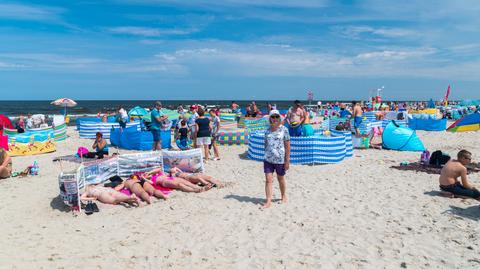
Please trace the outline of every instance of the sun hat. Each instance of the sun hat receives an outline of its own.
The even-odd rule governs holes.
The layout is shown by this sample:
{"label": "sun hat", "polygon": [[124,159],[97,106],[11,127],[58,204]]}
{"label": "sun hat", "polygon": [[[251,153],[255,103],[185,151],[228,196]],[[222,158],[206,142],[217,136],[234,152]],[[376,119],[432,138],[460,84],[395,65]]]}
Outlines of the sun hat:
{"label": "sun hat", "polygon": [[280,115],[280,112],[277,110],[271,110],[269,114],[269,116],[271,116],[275,114]]}
{"label": "sun hat", "polygon": [[199,108],[195,105],[192,105],[191,104],[190,109],[196,109]]}

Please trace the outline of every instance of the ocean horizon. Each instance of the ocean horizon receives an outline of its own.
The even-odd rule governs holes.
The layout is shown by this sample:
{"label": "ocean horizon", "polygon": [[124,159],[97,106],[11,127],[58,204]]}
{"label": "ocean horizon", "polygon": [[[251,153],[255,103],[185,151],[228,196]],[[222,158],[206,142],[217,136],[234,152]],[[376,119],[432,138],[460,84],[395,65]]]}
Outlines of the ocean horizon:
{"label": "ocean horizon", "polygon": [[[136,106],[151,108],[155,100],[76,100],[77,106],[67,108],[67,114],[74,116],[89,115],[116,111],[120,105],[128,110]],[[0,100],[0,114],[8,116],[13,116],[24,115],[29,113],[34,114],[42,114],[51,115],[64,113],[64,108],[50,104],[51,100],[30,100],[26,101],[20,100]],[[232,101],[236,101],[241,107],[244,107],[253,100],[204,100],[199,99],[195,100],[176,100],[160,99],[164,107],[172,109],[176,109],[180,105],[188,106],[192,104],[211,105],[218,106],[221,108],[228,108]],[[256,99],[255,101],[260,109],[265,109],[268,103],[276,104],[278,109],[288,109],[292,104],[294,100],[264,100]],[[353,100],[300,100],[306,104],[315,104],[319,101],[323,103],[332,102],[350,102]],[[396,102],[421,102],[426,100],[391,100]],[[389,102],[390,100],[386,100],[383,102]]]}

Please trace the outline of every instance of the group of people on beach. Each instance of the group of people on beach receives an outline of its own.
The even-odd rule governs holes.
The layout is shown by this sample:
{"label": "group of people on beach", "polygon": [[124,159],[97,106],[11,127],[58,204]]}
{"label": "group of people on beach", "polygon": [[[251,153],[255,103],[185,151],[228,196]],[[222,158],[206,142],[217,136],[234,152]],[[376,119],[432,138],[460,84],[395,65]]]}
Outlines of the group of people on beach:
{"label": "group of people on beach", "polygon": [[[103,203],[112,204],[120,204],[124,203],[137,206],[140,200],[150,205],[151,198],[166,199],[169,192],[176,189],[186,192],[203,192],[215,187],[223,186],[219,180],[207,175],[199,173],[188,173],[174,167],[166,175],[160,168],[148,172],[135,174],[125,179],[114,178],[107,184],[89,186],[80,198],[84,201],[98,200]],[[263,207],[268,209],[272,204],[273,181],[275,173],[279,183],[281,196],[281,203],[287,203],[286,186],[286,174],[290,167],[290,138],[307,134],[314,131],[304,127],[309,125],[310,115],[303,104],[299,101],[295,101],[283,118],[281,113],[273,106],[268,106],[268,127],[265,132],[265,152],[263,164],[263,171],[265,175],[265,189],[266,201]],[[189,140],[193,141],[193,147],[199,147],[203,149],[205,160],[209,160],[209,147],[213,147],[215,154],[214,159],[219,159],[218,149],[214,143],[220,127],[220,121],[217,109],[211,109],[206,117],[207,112],[202,106],[192,105],[189,109],[191,116],[187,119],[183,112],[175,128],[175,138],[180,149],[189,149]],[[464,149],[457,153],[457,159],[448,161],[441,170],[439,181],[440,189],[455,196],[480,199],[480,192],[467,180],[467,166],[471,163],[472,154]],[[168,117],[162,113],[162,103],[157,101],[151,111],[151,122],[150,129],[154,142],[152,150],[161,150],[161,138],[160,131]],[[358,135],[360,125],[363,119],[363,113],[367,110],[358,102],[353,102],[351,107],[340,104],[340,113],[350,116],[353,123],[353,132]],[[0,149],[0,178],[5,178],[11,176],[12,161],[5,150]],[[94,150],[94,157],[101,158],[108,153],[108,144],[101,133],[97,133],[96,138],[92,146]],[[251,102],[247,109],[247,115],[253,117],[258,116],[258,109],[255,102]],[[231,109],[239,111],[239,105],[232,101]],[[342,131],[350,129],[347,122],[344,123]],[[124,117],[122,108],[118,111],[123,122]],[[397,109],[397,105],[391,107]]]}
{"label": "group of people on beach", "polygon": [[[193,148],[200,148],[203,150],[205,163],[210,159],[210,148],[213,148],[214,154],[213,160],[220,160],[219,151],[216,142],[218,138],[220,127],[219,111],[215,109],[208,111],[208,118],[206,109],[198,105],[190,105],[190,112],[191,116],[187,119],[184,114],[179,116],[176,126],[174,127],[175,131],[174,136],[180,150],[185,150],[190,148],[190,141],[193,142]],[[151,112],[151,119],[150,130],[152,133],[154,143],[152,150],[161,150],[161,134],[162,124],[169,119],[162,111],[162,102],[156,101],[154,107]]]}
{"label": "group of people on beach", "polygon": [[138,206],[140,201],[150,205],[153,197],[160,199],[167,199],[169,193],[173,190],[179,190],[185,192],[193,192],[198,193],[203,192],[215,187],[223,187],[222,183],[211,176],[201,173],[191,173],[185,172],[176,167],[172,167],[167,175],[163,172],[163,168],[159,168],[143,173],[136,173],[125,179],[115,176],[110,178],[110,182],[103,184],[87,186],[85,191],[81,196],[82,201],[87,202],[97,200],[106,204],[128,204]]}

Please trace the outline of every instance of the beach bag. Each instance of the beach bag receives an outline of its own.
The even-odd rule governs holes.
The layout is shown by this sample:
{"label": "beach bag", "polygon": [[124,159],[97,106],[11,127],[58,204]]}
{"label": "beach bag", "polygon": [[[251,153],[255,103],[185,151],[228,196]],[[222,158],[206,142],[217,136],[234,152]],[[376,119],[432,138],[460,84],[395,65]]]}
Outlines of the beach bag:
{"label": "beach bag", "polygon": [[420,161],[422,164],[425,164],[429,163],[430,159],[430,152],[427,150],[426,150],[422,152],[421,156]]}
{"label": "beach bag", "polygon": [[82,156],[86,156],[89,152],[89,150],[87,148],[83,147],[79,147],[77,151],[77,155],[80,157]]}
{"label": "beach bag", "polygon": [[430,165],[438,166],[442,166],[446,164],[451,158],[448,154],[443,153],[441,150],[436,150],[438,151],[435,151],[431,154],[429,162]]}

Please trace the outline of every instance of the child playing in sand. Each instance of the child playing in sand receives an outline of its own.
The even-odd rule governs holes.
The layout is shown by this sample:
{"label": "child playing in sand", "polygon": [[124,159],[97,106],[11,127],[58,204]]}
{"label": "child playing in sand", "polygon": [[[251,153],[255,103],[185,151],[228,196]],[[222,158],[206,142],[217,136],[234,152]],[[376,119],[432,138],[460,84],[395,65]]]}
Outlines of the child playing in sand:
{"label": "child playing in sand", "polygon": [[[474,187],[470,183],[467,178],[467,169],[465,166],[471,163],[471,153],[466,150],[460,150],[457,155],[457,160],[452,160],[448,161],[442,169],[441,174],[439,179],[440,189],[443,191],[449,192],[455,195],[463,197],[468,197],[480,200],[480,192]],[[457,180],[460,176],[461,182]]]}
{"label": "child playing in sand", "polygon": [[262,208],[266,208],[271,207],[273,178],[273,173],[276,172],[279,183],[281,194],[282,203],[287,203],[285,175],[289,168],[290,154],[290,136],[287,128],[281,125],[281,118],[278,110],[272,110],[269,115],[270,128],[265,132],[265,147],[264,170],[266,181],[265,187],[266,195],[266,202]]}

